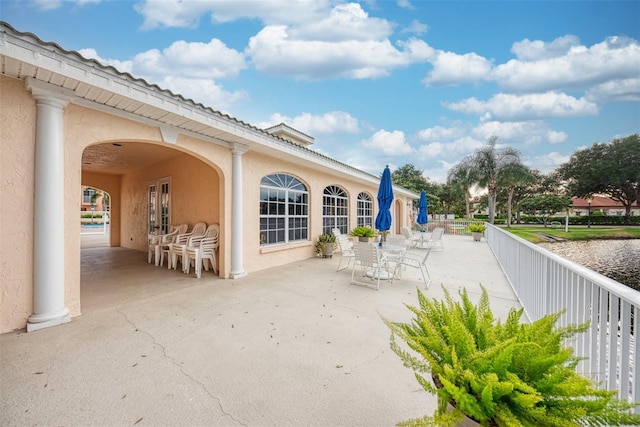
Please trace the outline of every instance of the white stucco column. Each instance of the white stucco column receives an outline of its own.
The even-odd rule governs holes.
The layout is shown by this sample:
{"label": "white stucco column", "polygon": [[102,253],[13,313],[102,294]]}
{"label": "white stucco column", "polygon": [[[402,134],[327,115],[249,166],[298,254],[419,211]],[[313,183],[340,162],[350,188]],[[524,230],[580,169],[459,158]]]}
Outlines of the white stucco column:
{"label": "white stucco column", "polygon": [[246,276],[248,274],[244,271],[243,260],[243,185],[242,156],[249,148],[240,144],[234,144],[232,151],[232,225],[231,248],[231,266],[230,277],[234,279]]}
{"label": "white stucco column", "polygon": [[40,81],[27,80],[26,85],[36,100],[37,107],[35,153],[34,230],[33,266],[34,264],[33,313],[28,319],[27,332],[70,322],[69,310],[65,306],[65,271],[64,194],[64,142],[63,131],[64,125],[63,112],[69,101],[68,97],[45,89]]}

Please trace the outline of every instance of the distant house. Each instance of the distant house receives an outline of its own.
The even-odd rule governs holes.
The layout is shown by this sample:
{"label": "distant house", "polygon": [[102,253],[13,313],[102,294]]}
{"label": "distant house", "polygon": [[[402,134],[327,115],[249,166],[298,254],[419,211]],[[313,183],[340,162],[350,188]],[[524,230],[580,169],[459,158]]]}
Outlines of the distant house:
{"label": "distant house", "polygon": [[[601,196],[592,196],[590,205],[588,199],[573,197],[573,215],[578,216],[584,216],[588,215],[590,210],[591,214],[597,211],[601,212],[609,216],[625,216],[626,210],[622,203],[614,200],[609,197]],[[640,216],[640,207],[636,201],[632,206],[630,214],[632,216]]]}

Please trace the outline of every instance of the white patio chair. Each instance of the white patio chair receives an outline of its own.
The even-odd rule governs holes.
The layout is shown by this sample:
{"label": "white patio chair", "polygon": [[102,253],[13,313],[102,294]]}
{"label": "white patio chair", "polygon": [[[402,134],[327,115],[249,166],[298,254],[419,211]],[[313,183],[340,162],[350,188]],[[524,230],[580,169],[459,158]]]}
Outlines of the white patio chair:
{"label": "white patio chair", "polygon": [[438,227],[433,230],[429,239],[420,247],[432,249],[438,246],[442,249],[444,249],[444,243],[442,238],[445,230],[441,227]]}
{"label": "white patio chair", "polygon": [[[192,236],[189,240],[188,244],[184,249],[182,257],[183,272],[188,275],[189,273],[192,260],[194,265],[197,277],[200,278],[200,274],[203,255],[203,243],[209,250],[212,244],[217,244],[219,235],[219,224],[210,224],[202,236]],[[215,257],[213,257],[212,266],[214,266],[214,271],[218,271],[215,267]],[[211,261],[211,257],[208,257],[209,261]]]}
{"label": "white patio chair", "polygon": [[[161,254],[159,246],[163,243],[172,240],[178,234],[186,232],[186,224],[181,224],[176,226],[171,226],[169,233],[163,234],[150,234],[148,237],[148,263],[151,263],[151,259],[155,256],[155,267],[162,264],[159,260]],[[181,227],[184,226],[184,229]]]}
{"label": "white patio chair", "polygon": [[188,225],[186,224],[181,224],[173,227],[172,233],[165,235],[157,245],[156,244],[155,250],[156,266],[163,266],[165,257],[165,254],[167,259],[167,263],[170,264],[170,256],[169,254],[171,245],[179,234],[183,234],[187,231]]}
{"label": "white patio chair", "polygon": [[[354,284],[369,287],[373,287],[379,291],[380,279],[393,281],[393,273],[388,270],[384,258],[378,250],[377,246],[368,242],[353,242],[354,260],[352,271],[351,285]],[[360,271],[361,277],[370,279],[368,282],[355,279],[356,270]]]}
{"label": "white patio chair", "polygon": [[219,246],[219,235],[211,238],[206,238],[202,240],[199,252],[199,260],[196,260],[196,274],[197,278],[201,278],[201,271],[203,265],[207,272],[209,269],[208,264],[210,263],[214,273],[217,274],[218,270],[217,268],[216,253]]}
{"label": "white patio chair", "polygon": [[[353,248],[353,242],[349,240],[348,236],[343,234],[336,234],[336,240],[341,256],[337,271],[340,271],[348,267],[355,256]],[[347,262],[343,265],[344,260]]]}
{"label": "white patio chair", "polygon": [[340,230],[338,229],[340,228],[333,228],[332,231],[333,235],[337,237],[342,234]]}
{"label": "white patio chair", "polygon": [[178,234],[176,237],[174,242],[170,245],[169,252],[169,258],[168,269],[177,269],[177,264],[178,258],[181,258],[182,262],[184,250],[188,245],[190,237],[197,236],[201,236],[205,233],[207,226],[205,222],[201,222],[194,225],[193,229],[188,233]]}
{"label": "white patio chair", "polygon": [[425,254],[421,253],[406,252],[402,258],[399,267],[407,267],[420,269],[427,290],[429,288],[431,281],[430,274],[427,265],[427,259],[433,247],[428,247]]}
{"label": "white patio chair", "polygon": [[402,228],[401,226],[401,233],[405,238],[405,245],[409,248],[415,247],[420,237],[415,235],[407,226],[403,226]]}

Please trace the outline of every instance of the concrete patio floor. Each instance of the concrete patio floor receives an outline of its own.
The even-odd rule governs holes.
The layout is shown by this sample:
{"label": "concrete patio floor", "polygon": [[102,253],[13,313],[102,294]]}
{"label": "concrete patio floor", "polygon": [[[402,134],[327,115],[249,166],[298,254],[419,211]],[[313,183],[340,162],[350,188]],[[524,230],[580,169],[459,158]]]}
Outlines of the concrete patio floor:
{"label": "concrete patio floor", "polygon": [[[389,347],[389,331],[381,317],[396,321],[409,321],[411,314],[404,304],[417,305],[416,288],[425,288],[418,270],[406,269],[401,280],[382,284],[379,291],[349,284],[351,269],[336,272],[339,254],[330,259],[315,258],[255,273],[238,280],[220,279],[205,271],[201,279],[147,264],[145,253],[119,248],[96,247],[87,241],[82,251],[82,314],[68,324],[30,333],[17,331],[0,335],[0,426],[19,426],[388,426],[433,412],[437,400],[425,392]],[[486,242],[474,242],[470,236],[444,236],[445,250],[431,252],[429,265],[433,282],[426,295],[442,299],[442,284],[454,294],[465,286],[472,298],[477,301],[481,284],[487,288],[495,314],[503,318],[510,308],[520,306]]]}

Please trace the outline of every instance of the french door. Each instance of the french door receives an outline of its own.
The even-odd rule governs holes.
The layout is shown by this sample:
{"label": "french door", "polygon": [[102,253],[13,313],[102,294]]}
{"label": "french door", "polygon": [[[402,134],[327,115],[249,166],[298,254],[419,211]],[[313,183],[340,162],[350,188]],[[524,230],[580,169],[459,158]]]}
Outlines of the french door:
{"label": "french door", "polygon": [[171,199],[170,195],[171,183],[171,179],[168,177],[149,182],[147,195],[148,211],[148,234],[165,234],[169,232],[171,222],[170,215],[170,205]]}

